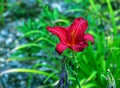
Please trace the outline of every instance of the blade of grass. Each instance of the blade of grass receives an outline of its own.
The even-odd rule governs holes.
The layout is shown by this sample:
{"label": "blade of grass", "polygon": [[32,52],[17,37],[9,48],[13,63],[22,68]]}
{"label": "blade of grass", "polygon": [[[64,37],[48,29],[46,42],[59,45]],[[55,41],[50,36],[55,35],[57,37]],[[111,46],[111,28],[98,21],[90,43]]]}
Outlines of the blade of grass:
{"label": "blade of grass", "polygon": [[114,35],[116,38],[117,30],[117,26],[115,20],[114,12],[110,3],[110,0],[106,0],[108,7],[108,8],[110,12],[111,20],[113,28]]}
{"label": "blade of grass", "polygon": [[97,88],[97,85],[94,83],[90,83],[83,85],[82,88]]}
{"label": "blade of grass", "polygon": [[[50,76],[51,74],[43,71],[30,69],[21,69],[17,68],[19,69],[12,69],[6,70],[0,73],[0,77],[1,76],[7,73],[12,73],[16,72],[29,73],[40,74],[41,75]],[[51,78],[58,79],[58,77],[57,76],[53,76],[52,74]]]}
{"label": "blade of grass", "polygon": [[[50,75],[46,78],[44,82],[48,80],[50,77],[51,79],[51,76],[56,74],[57,72],[57,70],[51,66],[47,64],[46,65],[44,64],[36,64],[31,68],[36,69],[38,68],[36,67],[44,66],[49,68],[54,71],[56,71],[50,74],[52,75]],[[31,88],[31,81],[33,76],[32,72],[29,76],[27,84],[28,84],[27,87],[27,88]],[[53,73],[54,73],[54,74],[53,75]]]}
{"label": "blade of grass", "polygon": [[46,38],[40,37],[42,38],[38,38],[35,42],[39,42],[39,41],[43,40],[50,43],[51,45],[55,46],[56,44],[50,40]]}
{"label": "blade of grass", "polygon": [[69,24],[69,21],[64,19],[58,19],[53,22],[55,24],[61,22],[67,24]]}
{"label": "blade of grass", "polygon": [[43,83],[46,83],[51,77],[57,73],[56,71],[52,73],[50,74],[52,75],[50,75],[45,79]]}
{"label": "blade of grass", "polygon": [[35,60],[41,57],[33,56],[35,57],[11,57],[6,60],[8,61],[12,61],[16,60],[19,61],[31,60]]}
{"label": "blade of grass", "polygon": [[41,48],[41,45],[33,43],[29,44],[26,44],[19,46],[12,50],[13,53],[14,51],[26,48],[30,47],[34,47]]}
{"label": "blade of grass", "polygon": [[35,31],[31,31],[24,34],[24,36],[20,37],[21,38],[19,39],[24,38],[33,34],[37,34],[46,35],[45,32],[41,32],[40,30],[33,30]]}
{"label": "blade of grass", "polygon": [[95,71],[93,71],[86,81],[87,82],[88,82],[93,79],[95,79],[97,72]]}
{"label": "blade of grass", "polygon": [[95,2],[94,4],[94,0],[89,0],[90,3],[95,12],[97,12]]}

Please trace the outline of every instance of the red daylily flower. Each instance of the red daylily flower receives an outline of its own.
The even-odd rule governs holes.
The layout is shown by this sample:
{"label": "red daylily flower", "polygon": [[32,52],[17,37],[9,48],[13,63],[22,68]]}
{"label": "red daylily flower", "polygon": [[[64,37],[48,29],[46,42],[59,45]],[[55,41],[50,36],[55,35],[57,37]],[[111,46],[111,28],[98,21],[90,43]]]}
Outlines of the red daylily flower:
{"label": "red daylily flower", "polygon": [[60,55],[65,49],[70,48],[74,51],[79,52],[84,50],[88,45],[88,41],[92,42],[93,43],[94,43],[94,39],[92,35],[90,34],[85,34],[86,28],[87,30],[88,24],[86,20],[84,20],[81,16],[80,18],[76,18],[73,23],[69,26],[65,28],[60,26],[57,26],[53,27],[47,26],[47,27],[46,29],[53,34],[57,36],[58,36],[58,37],[60,41],[61,42],[57,44],[56,46],[56,50]]}

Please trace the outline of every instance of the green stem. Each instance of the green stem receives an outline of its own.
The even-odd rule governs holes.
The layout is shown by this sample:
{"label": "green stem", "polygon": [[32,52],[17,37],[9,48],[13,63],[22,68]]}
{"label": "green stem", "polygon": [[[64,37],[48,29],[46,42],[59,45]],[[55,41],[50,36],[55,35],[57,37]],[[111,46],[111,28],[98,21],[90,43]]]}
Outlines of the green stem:
{"label": "green stem", "polygon": [[81,88],[81,86],[79,82],[79,78],[78,80],[77,75],[75,75],[76,80],[78,84],[79,88]]}
{"label": "green stem", "polygon": [[73,50],[73,59],[75,59],[75,52]]}
{"label": "green stem", "polygon": [[[81,86],[79,82],[80,82],[78,78],[76,73],[72,72],[76,79],[76,81],[78,84],[79,88],[81,88]],[[75,52],[73,52],[73,59],[77,66],[77,62],[75,56]],[[75,66],[74,71],[76,68]]]}

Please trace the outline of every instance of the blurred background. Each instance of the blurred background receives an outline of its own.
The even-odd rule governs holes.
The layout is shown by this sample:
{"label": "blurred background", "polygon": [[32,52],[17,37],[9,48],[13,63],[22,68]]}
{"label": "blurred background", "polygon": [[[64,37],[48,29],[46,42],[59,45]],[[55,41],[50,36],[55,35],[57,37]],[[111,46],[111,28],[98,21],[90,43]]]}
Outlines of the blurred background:
{"label": "blurred background", "polygon": [[[76,53],[76,58],[78,62],[76,65],[79,69],[77,73],[80,79],[80,83],[82,88],[120,88],[120,0],[0,0],[0,88],[53,88],[57,83],[59,79],[59,74],[61,71],[61,67],[62,63],[61,60],[65,58],[72,58],[71,52],[66,50],[63,55],[59,56],[55,50],[55,45],[59,42],[58,38],[50,33],[46,30],[46,26],[61,26],[65,27],[70,25],[73,22],[74,18],[81,17],[85,18],[88,22],[89,26],[86,32],[93,35],[95,39],[95,44],[93,45],[90,44],[83,52]],[[69,80],[70,88],[78,88],[73,76],[69,75]]]}

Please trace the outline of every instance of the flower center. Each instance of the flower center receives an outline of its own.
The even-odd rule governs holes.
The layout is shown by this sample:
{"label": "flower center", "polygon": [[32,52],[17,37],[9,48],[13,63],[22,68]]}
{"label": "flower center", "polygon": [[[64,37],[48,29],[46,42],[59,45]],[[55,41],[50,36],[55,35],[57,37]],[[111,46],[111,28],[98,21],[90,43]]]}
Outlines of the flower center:
{"label": "flower center", "polygon": [[72,30],[72,32],[70,34],[71,39],[68,44],[68,46],[74,46],[76,41],[76,34],[75,36],[76,31],[74,30]]}

